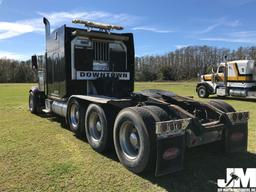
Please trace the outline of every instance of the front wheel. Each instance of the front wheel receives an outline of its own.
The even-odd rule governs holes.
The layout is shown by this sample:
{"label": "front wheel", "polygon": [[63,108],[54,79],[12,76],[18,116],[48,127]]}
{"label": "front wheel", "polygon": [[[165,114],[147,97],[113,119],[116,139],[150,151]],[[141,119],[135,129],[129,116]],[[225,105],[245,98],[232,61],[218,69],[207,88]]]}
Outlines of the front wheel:
{"label": "front wheel", "polygon": [[207,98],[209,95],[209,93],[206,87],[202,85],[200,86],[199,87],[197,91],[199,97],[202,98]]}
{"label": "front wheel", "polygon": [[29,94],[29,111],[34,114],[38,114],[39,112],[38,108],[38,104],[37,99],[34,93],[31,91]]}
{"label": "front wheel", "polygon": [[148,110],[141,107],[129,107],[131,108],[126,108],[121,111],[116,118],[113,132],[114,136],[114,144],[117,155],[121,163],[128,169],[136,173],[140,173],[154,167],[155,165],[156,154],[155,133],[154,135],[155,127],[155,120]]}

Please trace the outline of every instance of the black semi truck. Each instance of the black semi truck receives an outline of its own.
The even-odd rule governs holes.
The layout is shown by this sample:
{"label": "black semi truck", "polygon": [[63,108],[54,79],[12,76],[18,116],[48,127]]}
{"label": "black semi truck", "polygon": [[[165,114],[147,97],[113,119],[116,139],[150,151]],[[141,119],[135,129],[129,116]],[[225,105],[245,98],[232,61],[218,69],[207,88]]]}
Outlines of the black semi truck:
{"label": "black semi truck", "polygon": [[51,32],[49,21],[44,17],[46,36],[46,51],[44,56],[32,56],[32,67],[37,70],[39,82],[37,87],[33,87],[29,92],[29,109],[33,114],[46,113],[52,113],[64,117],[69,128],[78,135],[86,137],[91,147],[96,151],[101,153],[114,147],[120,162],[128,169],[136,173],[140,173],[149,170],[153,170],[157,176],[182,170],[185,151],[189,148],[214,142],[221,142],[226,152],[238,152],[247,150],[248,124],[249,112],[236,112],[232,106],[222,101],[211,101],[207,103],[198,102],[189,97],[179,96],[171,92],[160,90],[146,90],[139,92],[134,92],[134,50],[133,33],[112,33],[112,29],[121,30],[121,26],[111,25],[79,20],[72,21],[84,25],[88,28],[76,28],[63,26]]}

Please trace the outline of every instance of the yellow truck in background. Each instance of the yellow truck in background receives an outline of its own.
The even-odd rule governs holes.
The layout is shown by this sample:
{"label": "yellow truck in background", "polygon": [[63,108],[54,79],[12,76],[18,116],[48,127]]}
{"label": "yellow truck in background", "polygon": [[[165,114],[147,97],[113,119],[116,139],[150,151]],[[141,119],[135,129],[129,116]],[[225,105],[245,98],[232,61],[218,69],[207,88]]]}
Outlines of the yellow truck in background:
{"label": "yellow truck in background", "polygon": [[197,93],[200,98],[207,98],[209,95],[226,96],[242,97],[249,98],[256,98],[256,64],[254,60],[238,60],[225,62],[219,64],[216,72],[213,71],[212,74],[201,75],[200,79],[201,79],[196,88]]}

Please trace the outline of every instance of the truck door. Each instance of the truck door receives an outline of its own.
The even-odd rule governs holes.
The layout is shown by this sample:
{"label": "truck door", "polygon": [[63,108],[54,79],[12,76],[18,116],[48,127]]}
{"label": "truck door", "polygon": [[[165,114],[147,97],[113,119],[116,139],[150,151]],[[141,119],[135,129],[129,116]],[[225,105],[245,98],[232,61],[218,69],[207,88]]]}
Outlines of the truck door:
{"label": "truck door", "polygon": [[223,82],[224,80],[224,76],[225,66],[221,66],[223,65],[219,66],[217,70],[217,74],[216,81],[219,82]]}

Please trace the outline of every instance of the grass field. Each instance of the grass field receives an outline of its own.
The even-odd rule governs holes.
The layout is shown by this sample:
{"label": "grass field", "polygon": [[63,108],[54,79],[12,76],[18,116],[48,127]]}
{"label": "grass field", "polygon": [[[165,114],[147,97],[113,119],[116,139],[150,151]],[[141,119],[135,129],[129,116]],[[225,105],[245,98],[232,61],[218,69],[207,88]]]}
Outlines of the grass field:
{"label": "grass field", "polygon": [[[255,130],[256,124],[256,101],[228,99],[226,101],[231,104],[238,110],[250,110],[249,131],[249,152],[241,154],[224,154],[212,145],[203,146],[186,152],[184,171],[179,172],[171,175],[155,178],[153,173],[149,173],[141,175],[136,175],[126,170],[118,161],[114,152],[103,155],[94,152],[86,142],[75,137],[73,133],[66,129],[63,119],[50,116],[46,116],[40,117],[29,113],[27,109],[27,101],[28,91],[32,84],[0,84],[0,191],[177,191],[181,192],[186,191],[192,192],[203,191],[216,191],[216,180],[219,178],[225,178],[226,167],[256,167],[256,134]],[[193,96],[197,99],[194,82],[180,82],[176,83],[136,83],[136,90],[151,88],[163,89],[175,92],[181,95]]]}

